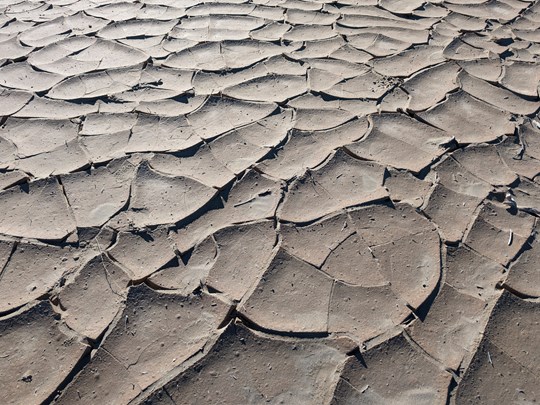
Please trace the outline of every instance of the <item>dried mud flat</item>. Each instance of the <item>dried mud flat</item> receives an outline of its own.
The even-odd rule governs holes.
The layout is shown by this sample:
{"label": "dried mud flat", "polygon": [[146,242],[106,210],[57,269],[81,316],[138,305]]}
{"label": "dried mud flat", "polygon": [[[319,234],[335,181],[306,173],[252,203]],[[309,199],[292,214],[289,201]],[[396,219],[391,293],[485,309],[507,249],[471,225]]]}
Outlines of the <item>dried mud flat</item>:
{"label": "dried mud flat", "polygon": [[269,0],[154,0],[130,2],[102,0],[0,0],[0,361],[0,404],[455,404],[528,404],[540,401],[540,245],[538,238],[540,203],[540,133],[538,86],[540,78],[540,2],[523,0],[341,0],[337,1]]}

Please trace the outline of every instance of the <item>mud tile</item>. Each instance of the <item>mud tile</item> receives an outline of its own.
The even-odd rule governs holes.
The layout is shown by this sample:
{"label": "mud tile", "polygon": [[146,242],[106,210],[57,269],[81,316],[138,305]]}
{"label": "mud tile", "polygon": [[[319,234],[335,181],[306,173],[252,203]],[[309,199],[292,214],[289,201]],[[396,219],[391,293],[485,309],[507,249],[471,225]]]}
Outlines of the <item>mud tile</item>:
{"label": "mud tile", "polygon": [[262,160],[271,150],[271,148],[266,148],[255,145],[245,139],[242,135],[242,130],[238,131],[233,130],[229,133],[225,134],[213,141],[210,145],[212,155],[225,166],[227,170],[236,175],[238,175],[258,161]]}
{"label": "mud tile", "polygon": [[[117,318],[114,326],[107,336],[95,357],[97,361],[91,361],[86,370],[101,373],[108,373],[119,368],[123,370],[123,378],[108,380],[108,389],[96,391],[92,389],[95,378],[91,372],[80,374],[66,390],[59,403],[70,403],[69,398],[76,399],[78,390],[80,397],[79,402],[94,403],[98,400],[106,400],[113,395],[126,397],[127,401],[138,394],[138,390],[130,388],[126,390],[125,385],[145,388],[162,377],[205,346],[227,314],[229,308],[220,301],[206,294],[186,297],[175,294],[155,292],[143,284],[130,290],[124,311]],[[169,348],[164,352],[163,347]]]}
{"label": "mud tile", "polygon": [[433,125],[446,131],[453,136],[461,143],[473,143],[485,142],[494,140],[503,135],[514,133],[514,125],[510,118],[510,114],[506,113],[487,104],[473,98],[463,91],[450,94],[445,101],[429,110],[418,114],[422,119]]}
{"label": "mud tile", "polygon": [[515,8],[501,1],[489,1],[482,4],[450,4],[447,8],[457,12],[474,17],[485,18],[499,18],[505,20],[510,20],[518,16],[521,9],[525,8],[525,4],[521,2],[519,8]]}
{"label": "mud tile", "polygon": [[29,179],[27,174],[23,172],[19,171],[9,171],[4,173],[0,173],[0,190],[7,189],[13,186],[27,182]]}
{"label": "mud tile", "polygon": [[168,33],[178,22],[177,20],[163,21],[136,19],[135,20],[131,20],[116,22],[107,25],[97,32],[97,36],[108,40],[112,40],[132,37],[137,36],[154,36]]}
{"label": "mud tile", "polygon": [[456,399],[461,403],[472,403],[479,400],[486,401],[534,401],[538,399],[538,361],[535,349],[538,345],[538,304],[520,299],[505,291],[493,310],[486,329],[485,336],[464,376],[456,394]]}
{"label": "mud tile", "polygon": [[373,33],[369,32],[370,33],[360,33],[352,35],[348,38],[348,43],[356,49],[366,52],[377,57],[382,57],[392,55],[397,52],[401,52],[410,47],[413,43],[397,38],[392,38],[382,34]]}
{"label": "mud tile", "polygon": [[137,121],[137,114],[126,113],[110,114],[99,112],[101,113],[90,114],[86,116],[79,134],[82,135],[99,135],[131,130]]}
{"label": "mud tile", "polygon": [[268,41],[277,40],[281,39],[286,32],[292,27],[286,23],[276,22],[267,24],[259,29],[253,31],[249,34],[252,39],[262,41]]}
{"label": "mud tile", "polygon": [[391,288],[398,296],[412,307],[417,308],[427,299],[436,286],[441,275],[440,254],[440,242],[435,230],[395,240],[387,244],[372,247],[374,257],[379,260],[381,274],[391,283]]}
{"label": "mud tile", "polygon": [[125,156],[130,135],[130,131],[121,131],[112,133],[92,136],[83,136],[79,138],[79,143],[84,149],[88,157],[94,164],[98,163],[107,162],[112,160],[121,158]]}
{"label": "mud tile", "polygon": [[354,230],[346,213],[340,213],[306,226],[301,226],[294,224],[281,224],[280,231],[282,239],[282,247],[293,255],[315,266],[320,268],[327,258],[329,254],[341,244],[346,239],[353,234]]}
{"label": "mud tile", "polygon": [[500,295],[497,285],[502,281],[504,277],[505,269],[498,263],[478,254],[465,246],[461,246],[456,249],[448,248],[446,258],[446,275],[445,282],[459,292],[485,300],[489,300]]}
{"label": "mud tile", "polygon": [[[292,183],[284,201],[283,206],[279,214],[281,220],[293,222],[307,222],[331,213],[337,210],[367,202],[382,199],[388,195],[382,186],[384,171],[383,167],[376,164],[354,159],[342,151],[337,151],[329,162],[320,168],[313,171],[309,170],[303,175]],[[305,209],[308,205],[310,209]]]}
{"label": "mud tile", "polygon": [[480,79],[495,82],[499,79],[502,74],[503,70],[502,66],[500,61],[496,59],[478,59],[476,60],[459,62],[459,64],[468,74],[476,77]]}
{"label": "mud tile", "polygon": [[373,205],[362,208],[349,211],[353,226],[356,231],[366,242],[370,247],[387,244],[399,239],[409,239],[416,234],[433,232],[435,230],[435,226],[408,204],[398,204],[393,207],[382,205]]}
{"label": "mud tile", "polygon": [[439,179],[439,183],[445,187],[457,193],[479,198],[484,199],[492,189],[493,187],[473,174],[451,157],[444,160],[434,168]]}
{"label": "mud tile", "polygon": [[127,152],[144,152],[153,151],[157,152],[178,151],[184,150],[201,143],[201,140],[190,123],[184,116],[172,117],[162,117],[154,115],[144,114],[139,114],[137,121],[133,127],[128,143],[127,148]]}
{"label": "mud tile", "polygon": [[61,100],[56,100],[45,98],[33,97],[23,108],[16,112],[13,116],[23,118],[39,118],[62,119],[66,119],[78,117],[92,113],[97,112],[98,108],[98,104],[69,102]]}
{"label": "mud tile", "polygon": [[331,154],[333,150],[347,143],[361,138],[366,132],[368,128],[368,124],[367,120],[362,118],[347,123],[331,130],[317,132],[295,131],[290,132],[288,141],[282,149],[277,151],[277,157],[273,159],[267,160],[258,165],[258,168],[265,173],[277,178],[288,179],[301,174],[307,168],[314,168],[323,162]]}
{"label": "mud tile", "polygon": [[[532,179],[540,173],[540,161],[531,157],[527,152],[528,146],[526,137],[526,135],[519,138],[509,137],[505,139],[495,147],[501,159],[508,168],[521,176]],[[530,150],[528,151],[533,153],[535,152]]]}
{"label": "mud tile", "polygon": [[349,79],[344,80],[337,83],[332,87],[326,90],[325,93],[335,97],[344,98],[359,99],[357,98],[378,99],[383,95],[392,87],[394,83],[385,77],[373,72],[368,72],[368,73]]}
{"label": "mud tile", "polygon": [[450,383],[451,375],[445,372],[408,343],[402,334],[373,348],[362,354],[362,361],[355,357],[348,358],[343,370],[332,401],[332,405],[351,403],[397,403],[401,401],[405,403],[430,404],[444,404],[446,400],[448,387]]}
{"label": "mud tile", "polygon": [[273,75],[260,78],[254,79],[232,87],[223,90],[223,94],[238,99],[257,101],[265,101],[284,102],[288,99],[303,93],[307,91],[306,79],[302,77],[289,75]]}
{"label": "mud tile", "polygon": [[33,92],[40,92],[48,90],[63,79],[62,75],[52,73],[48,73],[34,70],[27,62],[18,62],[7,65],[0,68],[0,84],[6,87]]}
{"label": "mud tile", "polygon": [[448,134],[401,114],[386,114],[372,116],[373,126],[365,139],[346,146],[353,154],[363,159],[375,160],[380,163],[390,165],[397,168],[404,168],[414,172],[418,172],[444,153],[444,143],[451,139]]}
{"label": "mud tile", "polygon": [[75,381],[63,391],[62,395],[57,401],[58,404],[93,404],[97,401],[127,403],[135,397],[141,392],[141,387],[130,380],[130,373],[114,357],[104,350],[101,350],[96,352],[92,358],[92,367],[85,367],[77,377]]}
{"label": "mud tile", "polygon": [[91,8],[85,11],[88,14],[92,16],[109,20],[114,21],[119,21],[131,19],[136,17],[138,13],[142,6],[142,4],[130,3],[123,2],[119,3],[105,4],[95,7]]}
{"label": "mud tile", "polygon": [[397,0],[381,0],[380,6],[389,11],[396,14],[409,14],[424,4],[423,0],[414,0],[405,4]]}
{"label": "mud tile", "polygon": [[525,212],[530,213],[534,215],[540,211],[540,186],[537,181],[529,181],[525,179],[520,179],[520,183],[516,188],[512,189],[516,203],[517,203],[517,208]]}
{"label": "mud tile", "polygon": [[[34,66],[51,73],[55,73],[66,76],[87,73],[94,70],[101,69],[110,69],[134,66],[141,64],[147,60],[148,56],[143,52],[134,48],[111,41],[99,39],[95,40],[95,42],[76,53],[70,53],[59,55],[60,57],[44,63],[40,63],[35,60],[31,62]],[[103,58],[104,54],[115,55],[109,58]]]}
{"label": "mud tile", "polygon": [[3,55],[3,58],[11,59],[12,60],[21,58],[31,53],[34,49],[33,47],[23,46],[17,38],[14,37],[8,40],[0,42],[0,54]]}
{"label": "mud tile", "polygon": [[62,176],[62,181],[68,201],[73,211],[78,227],[86,227],[101,226],[126,205],[129,199],[130,183],[135,173],[135,167],[126,160],[117,160],[108,165],[85,172],[80,172]]}
{"label": "mud tile", "polygon": [[[0,136],[11,141],[17,148],[17,155],[21,158],[27,157],[54,150],[56,148],[74,140],[77,137],[78,127],[69,120],[49,120],[29,119],[9,118],[0,128]],[[41,136],[43,133],[47,133],[46,137]]]}
{"label": "mud tile", "polygon": [[87,351],[88,347],[79,342],[76,336],[68,331],[61,323],[55,320],[55,314],[47,301],[41,301],[23,311],[2,319],[0,323],[0,350],[3,354],[0,358],[0,375],[5,384],[0,397],[3,403],[8,404],[43,402],[47,400],[75,367],[77,363]]}
{"label": "mud tile", "polygon": [[474,17],[458,13],[458,12],[453,11],[445,17],[445,21],[457,27],[462,30],[473,31],[480,31],[486,28],[486,20],[482,18]]}
{"label": "mud tile", "polygon": [[532,297],[536,298],[540,297],[540,290],[539,286],[540,278],[540,272],[537,264],[540,260],[539,247],[539,242],[537,238],[531,244],[525,246],[525,250],[520,256],[518,260],[511,266],[507,277],[503,284],[509,289],[524,296]]}
{"label": "mud tile", "polygon": [[253,292],[238,310],[259,326],[269,330],[288,332],[326,332],[328,327],[328,312],[333,280],[314,267],[288,254],[284,250],[280,250],[271,263]]}
{"label": "mud tile", "polygon": [[269,264],[277,238],[272,221],[264,221],[222,229],[214,234],[218,250],[218,254],[206,280],[207,285],[225,294],[232,299],[240,301],[253,284],[257,282]]}
{"label": "mud tile", "polygon": [[276,109],[277,105],[272,103],[259,103],[220,98],[212,97],[202,107],[187,116],[187,119],[192,126],[196,135],[206,140],[241,126],[255,122],[268,116]]}
{"label": "mud tile", "polygon": [[0,307],[0,312],[5,312],[19,307],[46,294],[64,274],[77,269],[81,264],[71,248],[60,248],[44,245],[20,243],[11,255],[9,261],[3,270],[0,282],[0,290],[4,299]]}
{"label": "mud tile", "polygon": [[287,55],[297,60],[305,58],[323,58],[328,56],[346,44],[345,40],[340,37],[333,38],[316,41],[297,42],[292,44],[295,45],[302,44],[302,47],[298,46],[296,47],[299,49],[289,50]]}
{"label": "mud tile", "polygon": [[538,95],[537,85],[530,85],[539,82],[540,78],[540,71],[537,65],[535,64],[520,62],[514,62],[513,64],[504,67],[504,73],[500,81],[503,86],[514,92],[532,97],[537,97]]}
{"label": "mud tile", "polygon": [[6,116],[14,114],[24,107],[28,102],[32,99],[33,95],[22,91],[18,91],[6,89],[0,89],[0,116]]}
{"label": "mud tile", "polygon": [[538,303],[521,299],[510,293],[504,292],[501,298],[497,303],[491,314],[485,333],[486,338],[496,346],[502,349],[506,354],[529,370],[537,376],[540,369],[539,362],[539,355],[536,350],[540,342],[540,335],[538,334],[539,324],[539,320]]}
{"label": "mud tile", "polygon": [[340,126],[348,121],[354,119],[355,115],[350,112],[342,110],[322,109],[313,109],[303,108],[301,109],[296,109],[296,119],[295,128],[302,131],[312,131],[325,130]]}
{"label": "mud tile", "polygon": [[426,206],[423,210],[429,218],[435,222],[441,231],[441,235],[446,242],[456,242],[462,239],[465,231],[470,223],[476,208],[481,204],[482,199],[464,194],[458,193],[438,184],[431,193],[429,200]]}
{"label": "mud tile", "polygon": [[[10,188],[0,193],[0,232],[8,235],[31,238],[53,240],[61,240],[74,231],[76,226],[75,222],[62,190],[56,179],[50,178]],[[47,197],[44,201],[43,196]]]}
{"label": "mud tile", "polygon": [[196,245],[190,255],[189,260],[186,265],[181,261],[153,274],[149,278],[150,283],[165,289],[177,290],[183,294],[190,294],[198,288],[204,283],[210,270],[214,265],[218,252],[216,243],[212,236],[210,236],[200,243]]}
{"label": "mud tile", "polygon": [[479,400],[489,402],[504,401],[508,402],[517,401],[535,401],[538,397],[538,378],[528,370],[509,356],[497,346],[485,338],[480,345],[456,392],[456,403],[469,404],[477,403]]}
{"label": "mud tile", "polygon": [[278,204],[282,197],[281,184],[251,169],[231,187],[232,188],[224,198],[223,204],[215,209],[211,210],[197,220],[178,229],[175,234],[171,235],[174,239],[179,250],[185,252],[211,234],[227,226],[256,220],[273,218]]}
{"label": "mud tile", "polygon": [[369,287],[352,286],[336,281],[333,287],[329,308],[329,331],[345,334],[359,342],[364,342],[392,329],[403,321],[411,313],[404,301],[397,297],[389,285],[385,285]]}
{"label": "mud tile", "polygon": [[121,232],[118,235],[116,244],[108,250],[111,257],[127,269],[132,280],[138,281],[145,278],[167,264],[176,257],[173,249],[172,242],[168,238],[168,232],[166,228],[157,228],[159,229],[139,233]]}
{"label": "mud tile", "polygon": [[488,203],[483,207],[465,240],[466,244],[473,249],[483,255],[504,265],[506,265],[515,257],[531,234],[534,223],[533,217],[523,213],[518,213],[513,215],[504,208]]}
{"label": "mud tile", "polygon": [[91,339],[97,339],[105,330],[113,320],[122,307],[126,296],[129,277],[106,256],[98,255],[85,264],[77,273],[69,276],[66,284],[57,294],[63,318],[68,326]]}
{"label": "mud tile", "polygon": [[279,55],[289,48],[278,45],[254,40],[241,40],[237,41],[229,41],[204,43],[174,54],[168,57],[164,63],[165,66],[185,69],[217,71],[228,68],[243,68],[269,57]]}
{"label": "mud tile", "polygon": [[[168,383],[165,387],[175,404],[187,404],[193,399],[204,402],[245,403],[257,403],[263,401],[281,401],[300,404],[315,402],[326,403],[330,400],[331,390],[338,377],[338,369],[346,356],[337,348],[334,340],[311,339],[305,342],[296,340],[275,338],[254,332],[239,324],[229,326],[209,352],[206,357]],[[232,386],[229,380],[238,380]],[[269,380],[275,383],[268,384]]]}
{"label": "mud tile", "polygon": [[118,70],[111,70],[103,72],[88,73],[69,78],[55,85],[46,95],[53,99],[68,100],[89,99],[104,96],[110,96],[130,89],[138,83],[141,75],[141,71],[137,69],[122,69]]}
{"label": "mud tile", "polygon": [[[219,73],[200,71],[195,74],[193,80],[193,86],[196,94],[218,94],[228,88],[233,88],[233,91],[240,91],[246,92],[246,90],[253,92],[251,88],[259,82],[270,84],[274,76],[281,77],[285,82],[288,80],[305,79],[306,67],[296,62],[286,59],[282,55],[271,57],[245,69]],[[249,84],[246,88],[245,82]]]}
{"label": "mud tile", "polygon": [[486,303],[479,299],[459,292],[449,285],[444,284],[438,294],[425,319],[415,321],[408,331],[412,338],[429,354],[446,366],[454,370],[458,369],[467,353],[474,350],[487,321]]}
{"label": "mud tile", "polygon": [[540,159],[540,143],[538,138],[538,134],[540,134],[540,128],[537,120],[525,120],[524,124],[519,128],[520,130],[522,142],[524,142],[526,147],[526,154],[536,159]]}
{"label": "mud tile", "polygon": [[212,153],[211,149],[207,145],[202,145],[193,156],[187,157],[178,157],[171,154],[155,154],[149,161],[150,166],[157,171],[172,176],[189,176],[211,187],[222,188],[234,179],[234,174],[221,163]]}
{"label": "mud tile", "polygon": [[471,76],[461,73],[458,78],[462,89],[473,96],[505,111],[508,111],[515,114],[528,115],[533,113],[540,107],[540,103],[536,102],[528,101],[518,96],[511,92],[489,84],[479,79],[476,79]]}
{"label": "mud tile", "polygon": [[178,97],[171,99],[148,102],[142,101],[134,104],[132,110],[148,114],[159,115],[157,116],[177,118],[179,115],[191,113],[201,107],[206,102],[206,97],[198,96],[190,97],[189,95],[185,97]]}
{"label": "mud tile", "polygon": [[147,163],[143,163],[137,171],[134,181],[128,217],[136,227],[144,227],[149,225],[168,224],[175,223],[194,213],[203,206],[216,194],[217,190],[206,186],[199,182],[188,177],[179,176],[171,177],[159,174],[150,168]]}
{"label": "mud tile", "polygon": [[330,253],[322,266],[322,270],[335,279],[351,285],[365,287],[374,287],[386,285],[387,281],[386,278],[381,272],[380,264],[373,255],[368,245],[360,236],[353,234],[338,245]]}
{"label": "mud tile", "polygon": [[37,178],[43,178],[55,175],[72,172],[89,166],[90,162],[88,157],[78,140],[73,140],[52,150],[22,159],[16,160],[10,164],[10,168],[24,171],[31,174]]}
{"label": "mud tile", "polygon": [[283,39],[289,41],[314,41],[334,38],[338,36],[337,35],[330,25],[310,25],[304,24],[302,25],[295,25],[283,35]]}
{"label": "mud tile", "polygon": [[445,98],[447,93],[457,88],[457,78],[459,67],[457,64],[451,62],[430,68],[415,75],[404,83],[402,87],[411,97],[408,108],[414,111],[419,111],[424,110],[432,106],[441,101]]}
{"label": "mud tile", "polygon": [[430,46],[423,46],[421,45],[396,55],[374,60],[372,63],[373,67],[376,72],[386,76],[401,77],[408,76],[422,69],[439,63],[444,61],[442,53],[442,48]]}
{"label": "mud tile", "polygon": [[388,170],[389,176],[385,180],[384,185],[388,190],[392,201],[397,202],[404,202],[416,208],[420,207],[427,201],[429,192],[433,184],[427,180],[421,180],[409,173],[404,171]]}
{"label": "mud tile", "polygon": [[300,25],[308,24],[325,25],[329,25],[336,21],[337,16],[328,13],[324,13],[317,11],[312,11],[293,9],[288,9],[286,13],[286,22],[293,24],[302,24]]}

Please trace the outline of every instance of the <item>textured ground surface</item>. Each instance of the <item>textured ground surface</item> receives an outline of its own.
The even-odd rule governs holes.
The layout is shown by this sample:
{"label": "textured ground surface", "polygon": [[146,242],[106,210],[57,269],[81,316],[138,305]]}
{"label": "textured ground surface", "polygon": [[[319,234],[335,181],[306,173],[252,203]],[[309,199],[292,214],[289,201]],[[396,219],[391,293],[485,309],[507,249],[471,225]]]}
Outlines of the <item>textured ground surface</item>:
{"label": "textured ground surface", "polygon": [[540,122],[537,118],[540,71],[540,2],[523,0],[273,0],[241,1],[155,0],[128,2],[102,0],[0,0],[0,375],[2,404],[324,404],[507,404],[540,402],[540,244],[537,240],[540,191]]}

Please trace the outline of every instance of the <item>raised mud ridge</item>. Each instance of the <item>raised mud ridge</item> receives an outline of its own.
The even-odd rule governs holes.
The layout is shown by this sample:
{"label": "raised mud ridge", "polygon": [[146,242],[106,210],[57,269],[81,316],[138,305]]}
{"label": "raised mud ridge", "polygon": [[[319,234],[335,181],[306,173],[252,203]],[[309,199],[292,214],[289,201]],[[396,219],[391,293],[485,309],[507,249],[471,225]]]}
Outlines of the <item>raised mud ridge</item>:
{"label": "raised mud ridge", "polygon": [[540,402],[540,144],[539,91],[540,69],[540,0],[222,0],[206,2],[199,0],[0,0],[0,405],[60,404],[65,405],[302,404],[507,404]]}

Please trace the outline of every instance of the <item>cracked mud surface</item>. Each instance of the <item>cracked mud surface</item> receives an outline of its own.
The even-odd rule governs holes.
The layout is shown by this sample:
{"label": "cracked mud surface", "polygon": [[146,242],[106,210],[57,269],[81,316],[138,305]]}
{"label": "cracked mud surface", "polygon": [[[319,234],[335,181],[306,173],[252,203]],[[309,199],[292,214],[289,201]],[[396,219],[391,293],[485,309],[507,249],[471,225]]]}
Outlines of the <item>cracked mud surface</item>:
{"label": "cracked mud surface", "polygon": [[507,404],[540,402],[540,123],[539,113],[540,2],[531,0],[223,0],[208,2],[197,0],[0,0],[0,375],[2,404],[383,404]]}

